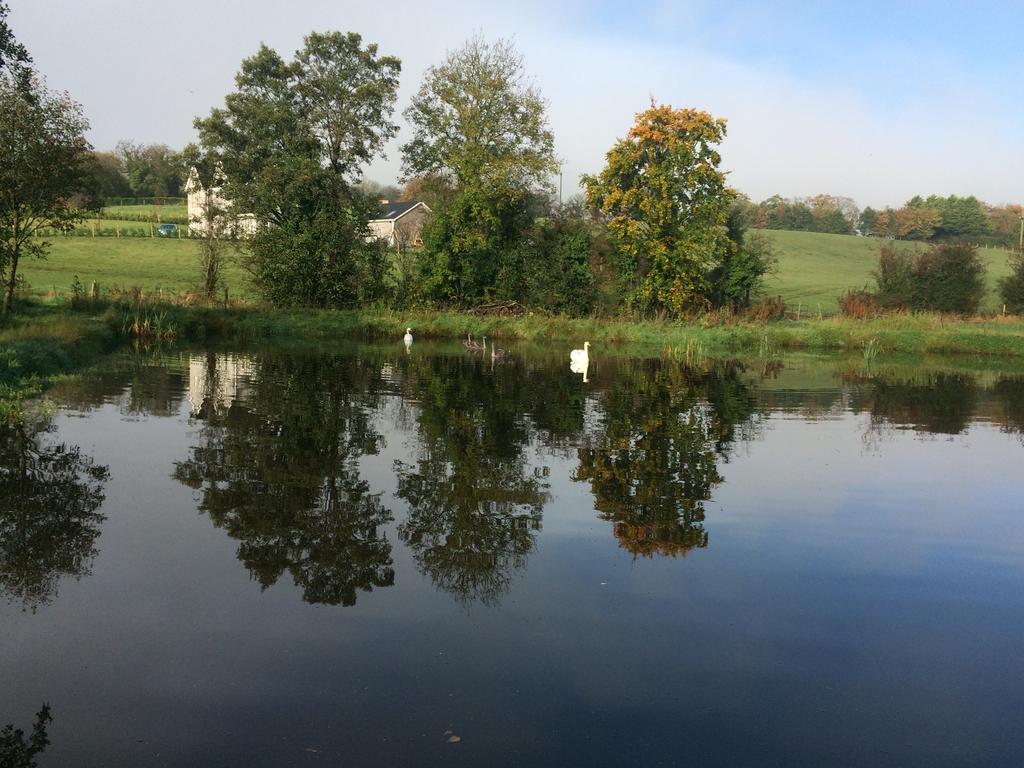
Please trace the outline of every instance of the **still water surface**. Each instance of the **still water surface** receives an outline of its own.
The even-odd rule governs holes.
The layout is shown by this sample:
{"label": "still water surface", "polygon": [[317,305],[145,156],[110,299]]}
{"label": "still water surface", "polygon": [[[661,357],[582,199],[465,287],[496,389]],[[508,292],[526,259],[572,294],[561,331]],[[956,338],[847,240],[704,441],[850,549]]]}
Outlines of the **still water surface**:
{"label": "still water surface", "polygon": [[561,354],[524,347],[504,366],[448,346],[346,347],[329,354],[274,350],[129,356],[49,394],[56,410],[0,435],[0,719],[28,735],[41,705],[49,704],[48,747],[36,757],[40,766],[351,765],[1019,765],[1024,757],[1024,479],[1024,375],[1009,373],[879,367],[836,361],[705,362],[695,368],[657,359],[596,356],[585,383]]}

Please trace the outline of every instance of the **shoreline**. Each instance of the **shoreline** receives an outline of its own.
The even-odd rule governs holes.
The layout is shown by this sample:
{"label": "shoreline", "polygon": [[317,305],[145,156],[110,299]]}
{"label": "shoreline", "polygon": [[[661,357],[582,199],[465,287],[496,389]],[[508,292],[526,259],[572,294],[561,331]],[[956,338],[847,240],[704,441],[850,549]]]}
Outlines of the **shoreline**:
{"label": "shoreline", "polygon": [[455,311],[423,310],[402,313],[387,309],[337,310],[276,309],[250,306],[225,308],[156,304],[127,305],[99,301],[76,308],[32,303],[24,306],[0,328],[0,415],[16,410],[21,401],[40,395],[55,378],[81,371],[113,351],[141,340],[130,331],[131,318],[151,319],[168,336],[161,345],[206,341],[318,343],[346,340],[379,341],[392,338],[398,342],[408,325],[417,339],[462,340],[467,334],[507,342],[609,345],[621,353],[632,347],[658,348],[660,354],[682,363],[701,358],[741,354],[762,358],[802,352],[856,356],[870,362],[892,356],[931,355],[974,360],[1019,362],[1024,356],[1024,317],[958,319],[937,315],[891,315],[869,320],[833,318],[755,322],[681,322],[540,316],[480,317]]}

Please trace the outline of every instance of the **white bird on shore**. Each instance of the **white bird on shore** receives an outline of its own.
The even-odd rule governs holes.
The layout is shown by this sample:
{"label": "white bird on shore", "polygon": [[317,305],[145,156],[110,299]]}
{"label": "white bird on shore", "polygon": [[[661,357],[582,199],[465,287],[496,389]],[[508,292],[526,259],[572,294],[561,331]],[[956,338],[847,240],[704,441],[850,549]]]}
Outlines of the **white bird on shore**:
{"label": "white bird on shore", "polygon": [[575,349],[570,352],[570,359],[573,364],[586,365],[589,363],[589,348],[590,344],[588,340],[584,345],[583,349]]}
{"label": "white bird on shore", "polygon": [[413,342],[413,336],[411,332],[411,327],[407,327],[406,332],[403,338],[403,340],[406,346],[407,347],[411,346]]}

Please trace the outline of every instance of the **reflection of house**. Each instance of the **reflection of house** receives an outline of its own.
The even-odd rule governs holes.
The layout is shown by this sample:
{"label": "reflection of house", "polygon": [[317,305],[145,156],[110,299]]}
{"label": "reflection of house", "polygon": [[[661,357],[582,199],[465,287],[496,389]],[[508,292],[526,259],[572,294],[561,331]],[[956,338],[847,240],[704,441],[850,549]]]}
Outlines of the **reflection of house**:
{"label": "reflection of house", "polygon": [[244,399],[249,387],[250,379],[256,370],[251,358],[219,354],[214,356],[191,355],[189,359],[189,389],[188,396],[191,406],[191,416],[201,418],[206,418],[213,414],[224,414],[235,400]]}
{"label": "reflection of house", "polygon": [[370,221],[369,226],[374,237],[385,240],[391,245],[398,244],[404,246],[423,244],[421,238],[423,225],[432,210],[424,203],[419,201],[399,202],[390,202],[382,199],[379,217]]}
{"label": "reflection of house", "polygon": [[[220,195],[220,187],[203,188],[194,167],[190,172],[185,188],[187,196],[187,213],[190,232],[205,235],[209,226],[207,219],[208,213],[211,209],[230,210],[231,202]],[[234,216],[226,228],[225,235],[249,235],[256,231],[256,219],[252,213],[242,213]]]}

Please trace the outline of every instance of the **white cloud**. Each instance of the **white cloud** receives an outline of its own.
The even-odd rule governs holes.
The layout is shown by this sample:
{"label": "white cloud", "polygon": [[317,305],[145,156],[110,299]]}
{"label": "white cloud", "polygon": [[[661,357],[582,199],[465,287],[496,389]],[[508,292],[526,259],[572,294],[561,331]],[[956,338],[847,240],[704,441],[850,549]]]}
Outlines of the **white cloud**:
{"label": "white cloud", "polygon": [[[120,138],[182,145],[192,139],[191,119],[222,102],[240,62],[263,41],[285,54],[300,46],[302,34],[314,29],[354,30],[404,61],[399,111],[417,87],[424,70],[477,30],[490,37],[513,37],[551,105],[551,121],[564,165],[567,192],[582,173],[599,170],[606,151],[653,95],[659,101],[705,109],[729,120],[729,135],[722,152],[733,184],[758,199],[776,192],[794,197],[822,192],[852,196],[863,205],[897,204],[916,193],[975,194],[994,203],[1023,198],[1024,156],[1019,147],[1022,113],[976,82],[965,82],[939,50],[927,58],[927,77],[911,71],[914,52],[906,52],[892,81],[821,83],[809,61],[805,72],[790,71],[777,61],[744,63],[713,53],[714,40],[706,40],[701,51],[645,42],[626,32],[595,33],[587,3],[526,2],[511,4],[392,2],[384,6],[322,0],[286,4],[269,0],[213,3],[180,0],[169,17],[166,4],[135,2],[130,14],[115,0],[70,5],[56,0],[39,0],[14,7],[10,22],[54,86],[66,88],[87,107],[96,146],[109,148]],[[661,26],[699,25],[703,6],[659,3],[646,16]],[[398,175],[400,137],[368,174],[386,182]]]}

